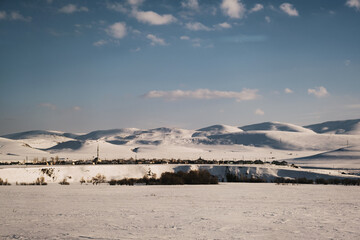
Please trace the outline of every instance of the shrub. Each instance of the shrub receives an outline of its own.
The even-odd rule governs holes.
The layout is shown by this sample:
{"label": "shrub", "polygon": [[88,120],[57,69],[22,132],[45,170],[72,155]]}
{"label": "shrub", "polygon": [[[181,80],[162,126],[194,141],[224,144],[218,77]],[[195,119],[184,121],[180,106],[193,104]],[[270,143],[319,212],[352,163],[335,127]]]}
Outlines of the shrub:
{"label": "shrub", "polygon": [[70,184],[65,177],[63,180],[58,183],[61,185],[70,185]]}
{"label": "shrub", "polygon": [[8,180],[7,179],[3,180],[4,179],[0,178],[0,185],[11,185],[9,182],[8,184]]}
{"label": "shrub", "polygon": [[86,182],[83,176],[80,180],[81,185]]}
{"label": "shrub", "polygon": [[105,176],[100,174],[99,172],[95,177],[92,178],[92,182],[93,186],[95,183],[96,185],[101,183],[105,183],[106,182],[106,178]]}
{"label": "shrub", "polygon": [[44,177],[39,177],[41,178],[37,178],[35,182],[35,185],[47,185],[47,183],[45,181]]}

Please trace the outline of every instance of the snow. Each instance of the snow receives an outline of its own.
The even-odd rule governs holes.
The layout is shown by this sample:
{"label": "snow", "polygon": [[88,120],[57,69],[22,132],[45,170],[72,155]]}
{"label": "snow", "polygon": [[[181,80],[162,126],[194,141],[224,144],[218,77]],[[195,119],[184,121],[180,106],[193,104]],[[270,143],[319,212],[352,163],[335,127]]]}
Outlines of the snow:
{"label": "snow", "polygon": [[357,239],[359,235],[360,207],[360,192],[356,186],[292,185],[258,184],[228,184],[193,186],[116,186],[102,185],[98,186],[73,184],[66,186],[51,184],[47,186],[0,186],[0,239],[7,239],[198,239]]}
{"label": "snow", "polygon": [[[163,127],[145,130],[133,128],[126,128],[94,131],[86,134],[76,134],[53,131],[31,131],[6,135],[0,138],[0,161],[31,161],[37,159],[56,157],[72,160],[93,160],[96,154],[97,146],[100,146],[100,159],[127,159],[131,158],[160,159],[187,159],[192,160],[200,158],[211,160],[260,160],[264,161],[283,160],[300,164],[327,167],[351,167],[358,168],[360,164],[358,151],[347,152],[353,157],[342,157],[335,160],[332,154],[331,161],[327,162],[323,156],[330,156],[326,153],[346,147],[360,147],[360,136],[356,131],[360,120],[348,120],[346,121],[328,122],[311,126],[303,127],[288,123],[268,122],[245,126],[240,128],[232,126],[218,124],[196,130]],[[331,133],[315,133],[320,129],[328,129]],[[335,131],[339,133],[340,129],[345,129],[345,134],[330,134]],[[322,161],[315,157],[323,154]],[[137,149],[136,153],[132,149]]]}
{"label": "snow", "polygon": [[355,119],[351,120],[335,121],[330,121],[318,124],[316,124],[305,126],[305,128],[309,128],[318,133],[337,134],[342,134],[359,135],[360,133],[360,119]]}
{"label": "snow", "polygon": [[[65,178],[71,183],[79,183],[80,179],[90,180],[98,174],[104,175],[107,180],[129,178],[140,178],[150,173],[160,177],[163,172],[173,172],[203,169],[207,170],[213,175],[217,176],[220,181],[225,180],[228,172],[236,175],[240,177],[245,176],[249,178],[253,177],[262,178],[267,181],[270,182],[279,177],[288,178],[305,178],[314,180],[318,178],[360,178],[360,171],[352,172],[359,175],[353,175],[343,174],[343,172],[348,173],[345,170],[308,168],[304,169],[300,168],[295,168],[288,166],[279,166],[266,164],[262,165],[217,165],[211,164],[207,165],[183,164],[127,164],[123,165],[73,165],[61,166],[57,165],[49,166],[0,166],[0,176],[3,180],[7,179],[12,184],[24,182],[31,183],[40,177],[44,177],[46,182],[51,183],[57,183],[61,181]],[[52,172],[48,175],[46,172]]]}
{"label": "snow", "polygon": [[263,123],[248,125],[240,127],[242,130],[247,131],[256,131],[260,130],[265,131],[280,131],[293,132],[297,132],[314,133],[312,130],[299,126],[289,123],[273,122],[272,122],[265,122]]}

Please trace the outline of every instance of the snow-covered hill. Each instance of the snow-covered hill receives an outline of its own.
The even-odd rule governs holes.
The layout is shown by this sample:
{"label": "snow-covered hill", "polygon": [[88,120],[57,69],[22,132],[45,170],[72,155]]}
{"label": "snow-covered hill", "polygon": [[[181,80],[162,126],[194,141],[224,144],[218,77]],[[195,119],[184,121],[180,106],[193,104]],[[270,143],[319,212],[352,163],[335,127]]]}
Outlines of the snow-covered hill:
{"label": "snow-covered hill", "polygon": [[288,123],[274,122],[265,122],[263,123],[248,125],[240,127],[242,130],[247,131],[260,131],[258,130],[267,131],[279,131],[294,132],[298,132],[313,133],[313,131],[303,127]]}
{"label": "snow-covered hill", "polygon": [[[93,159],[99,146],[101,159],[155,158],[196,159],[200,157],[205,159],[232,160],[236,159],[253,160],[285,160],[309,157],[308,163],[316,159],[310,157],[345,147],[360,147],[360,136],[357,131],[359,120],[349,120],[312,125],[305,127],[298,126],[293,124],[276,122],[268,122],[238,127],[223,125],[215,125],[194,130],[162,127],[148,130],[132,128],[115,129],[94,131],[86,134],[76,134],[53,131],[31,131],[6,135],[0,138],[0,161],[21,160],[57,156],[61,158],[76,160],[81,159]],[[360,162],[354,151],[355,157],[351,159],[351,163]],[[344,134],[331,134],[335,131],[339,133],[339,129],[344,129]],[[330,134],[324,131],[324,127],[328,128]],[[341,160],[348,163],[349,158]],[[323,132],[318,130],[322,128]]]}
{"label": "snow-covered hill", "polygon": [[330,121],[322,123],[305,126],[304,127],[312,130],[318,133],[339,134],[346,134],[355,135],[353,134],[359,135],[360,133],[360,119],[354,119],[352,120],[334,121]]}

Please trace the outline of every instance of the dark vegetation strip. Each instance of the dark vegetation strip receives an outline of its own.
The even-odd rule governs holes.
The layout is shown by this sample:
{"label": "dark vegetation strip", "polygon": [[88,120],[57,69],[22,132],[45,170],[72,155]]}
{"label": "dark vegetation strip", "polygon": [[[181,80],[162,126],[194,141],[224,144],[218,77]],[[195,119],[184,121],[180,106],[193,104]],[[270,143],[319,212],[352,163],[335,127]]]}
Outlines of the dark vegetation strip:
{"label": "dark vegetation strip", "polygon": [[[314,180],[313,179],[301,178],[289,179],[291,178],[276,178],[271,182],[279,184],[308,184],[339,185],[355,185],[359,186],[360,184],[360,178],[330,178],[326,179],[322,178],[318,178]],[[239,176],[231,173],[227,173],[226,176],[227,182],[251,182],[255,183],[268,182],[263,178],[254,176],[248,177],[243,175]]]}
{"label": "dark vegetation strip", "polygon": [[218,178],[212,175],[206,170],[194,170],[186,173],[181,171],[174,173],[168,172],[162,173],[160,178],[158,179],[154,177],[148,178],[150,177],[145,176],[142,178],[137,179],[133,178],[126,178],[119,180],[111,179],[108,183],[111,185],[133,185],[137,184],[154,185],[173,185],[196,184],[218,184]]}

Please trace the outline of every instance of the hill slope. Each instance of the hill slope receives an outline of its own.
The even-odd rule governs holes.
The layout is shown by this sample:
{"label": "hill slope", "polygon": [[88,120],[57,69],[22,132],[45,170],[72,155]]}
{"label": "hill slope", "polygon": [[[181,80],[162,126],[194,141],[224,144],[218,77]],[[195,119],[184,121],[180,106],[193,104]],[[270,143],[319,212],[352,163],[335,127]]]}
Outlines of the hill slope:
{"label": "hill slope", "polygon": [[309,125],[304,127],[312,130],[317,133],[339,134],[345,134],[360,135],[360,119],[352,119],[354,120],[333,121],[329,121],[317,124]]}
{"label": "hill slope", "polygon": [[297,132],[314,133],[312,130],[299,126],[292,124],[288,123],[274,122],[263,122],[263,123],[248,125],[240,127],[240,129],[244,130],[245,131],[280,131],[293,132]]}

